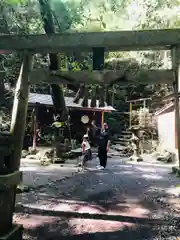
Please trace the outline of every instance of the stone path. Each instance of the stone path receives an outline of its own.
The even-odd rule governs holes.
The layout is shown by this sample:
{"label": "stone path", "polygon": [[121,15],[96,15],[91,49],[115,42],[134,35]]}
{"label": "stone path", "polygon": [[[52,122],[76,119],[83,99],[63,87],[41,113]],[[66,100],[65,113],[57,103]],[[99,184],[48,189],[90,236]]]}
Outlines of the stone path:
{"label": "stone path", "polygon": [[42,239],[46,240],[73,239],[94,239],[98,240],[105,239],[128,239],[148,240],[177,239],[180,237],[179,218],[180,209],[176,206],[180,205],[179,198],[169,194],[170,190],[174,188],[179,184],[179,180],[169,173],[171,167],[159,166],[145,163],[137,164],[128,163],[123,160],[109,159],[108,169],[99,171],[95,169],[95,160],[90,165],[89,171],[83,173],[79,173],[63,181],[56,179],[52,182],[23,195],[17,199],[15,221],[24,225],[24,239]]}
{"label": "stone path", "polygon": [[46,186],[52,182],[58,180],[70,177],[78,171],[78,169],[75,165],[75,161],[72,161],[72,164],[57,164],[46,166],[41,166],[39,160],[31,159],[22,159],[21,163],[21,167],[20,170],[23,171],[23,183],[31,188],[41,187],[42,186]]}

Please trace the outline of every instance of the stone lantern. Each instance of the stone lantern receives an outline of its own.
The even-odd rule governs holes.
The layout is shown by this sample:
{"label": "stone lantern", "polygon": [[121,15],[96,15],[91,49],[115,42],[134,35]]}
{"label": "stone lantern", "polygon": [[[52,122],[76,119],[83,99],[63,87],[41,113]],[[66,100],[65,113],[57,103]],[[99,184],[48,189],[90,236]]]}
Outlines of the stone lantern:
{"label": "stone lantern", "polygon": [[133,154],[130,158],[131,161],[136,161],[138,162],[143,161],[142,157],[140,156],[141,152],[141,138],[140,136],[141,130],[139,126],[134,126],[130,128],[131,133],[132,131],[132,136],[130,140],[131,142],[133,153]]}

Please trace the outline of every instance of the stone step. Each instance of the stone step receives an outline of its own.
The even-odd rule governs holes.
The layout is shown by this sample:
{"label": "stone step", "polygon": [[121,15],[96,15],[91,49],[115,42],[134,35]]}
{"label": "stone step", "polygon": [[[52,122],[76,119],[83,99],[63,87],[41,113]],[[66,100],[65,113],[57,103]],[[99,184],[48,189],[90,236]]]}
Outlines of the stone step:
{"label": "stone step", "polygon": [[120,140],[122,141],[116,141],[115,144],[118,144],[123,146],[127,146],[128,144],[128,142],[124,141]]}
{"label": "stone step", "polygon": [[120,132],[125,135],[132,135],[132,133],[130,131],[127,130]]}
{"label": "stone step", "polygon": [[121,141],[128,142],[130,141],[130,138],[126,138],[122,137],[120,139],[119,137],[117,141]]}
{"label": "stone step", "polygon": [[112,148],[113,149],[119,152],[129,151],[129,147],[128,146],[124,146],[117,144],[118,145],[113,145]]}
{"label": "stone step", "polygon": [[131,139],[132,135],[126,135],[122,134],[122,135],[117,138],[117,139],[122,138],[127,139]]}

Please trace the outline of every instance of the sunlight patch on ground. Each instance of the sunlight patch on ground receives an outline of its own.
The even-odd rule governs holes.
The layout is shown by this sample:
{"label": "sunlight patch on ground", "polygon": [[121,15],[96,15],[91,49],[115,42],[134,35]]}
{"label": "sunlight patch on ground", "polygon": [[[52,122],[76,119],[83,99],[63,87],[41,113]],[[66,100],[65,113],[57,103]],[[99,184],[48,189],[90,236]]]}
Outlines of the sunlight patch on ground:
{"label": "sunlight patch on ground", "polygon": [[120,169],[118,168],[123,169],[128,168],[126,169],[131,168],[133,167],[129,164],[127,165],[120,165],[122,166],[115,164],[114,164],[110,167],[116,168]]}
{"label": "sunlight patch on ground", "polygon": [[121,172],[113,172],[114,175],[118,175],[127,174],[133,175],[135,173],[132,171],[128,171],[124,170],[126,171],[122,170]]}
{"label": "sunlight patch on ground", "polygon": [[142,177],[150,180],[150,179],[154,180],[158,180],[163,179],[162,176],[160,176],[156,174],[143,174]]}
{"label": "sunlight patch on ground", "polygon": [[149,161],[149,162],[145,160],[146,161],[139,162],[127,161],[127,163],[132,165],[136,167],[138,167],[142,166],[142,168],[148,167],[149,169],[149,167],[156,168],[156,170],[158,170],[162,171],[167,172],[168,168],[171,172],[171,168],[174,166],[176,166],[176,164],[172,163],[173,164],[168,163],[170,164],[166,164],[154,161],[153,162]]}
{"label": "sunlight patch on ground", "polygon": [[165,191],[167,194],[173,195],[179,197],[180,195],[180,187],[178,186],[179,187],[175,186],[173,186],[169,188]]}
{"label": "sunlight patch on ground", "polygon": [[108,172],[96,172],[95,175],[99,176],[108,175]]}
{"label": "sunlight patch on ground", "polygon": [[[138,204],[140,200],[141,199],[135,198],[133,198],[127,195],[127,196],[120,194],[121,195],[116,195],[116,198],[111,198],[109,202],[105,201],[99,202],[99,204],[95,204],[91,203],[91,204],[85,201],[71,200],[50,198],[46,200],[42,200],[38,201],[38,200],[34,203],[22,204],[22,206],[41,210],[63,211],[72,212],[87,213],[91,214],[96,213],[117,214],[121,214],[125,213],[126,215],[128,208],[128,212],[133,214],[131,215],[133,216],[142,217],[142,215],[147,214],[148,214],[147,210]],[[151,189],[148,190],[151,191]]]}
{"label": "sunlight patch on ground", "polygon": [[[107,216],[110,215],[120,215],[124,217],[132,217],[134,218],[139,217],[143,217],[147,218],[148,211],[137,204],[136,203],[137,200],[132,199],[129,203],[124,203],[120,204],[120,203],[116,205],[116,211],[110,210],[104,211],[104,209],[97,205],[93,205],[83,202],[72,201],[70,200],[63,203],[54,204],[48,205],[50,204],[32,204],[24,205],[24,207],[29,207],[33,209],[33,210],[37,209],[48,210],[57,212],[60,211],[67,212],[86,213],[90,214],[89,219],[77,218],[72,218],[74,217],[68,219],[68,224],[71,229],[73,234],[78,234],[98,232],[107,232],[123,230],[124,227],[128,227],[132,228],[132,227],[136,226],[136,223],[126,222],[125,218],[120,221],[115,221],[96,219],[91,219],[91,214],[102,214]],[[43,227],[45,225],[49,226],[54,224],[53,222],[58,221],[58,225],[64,221],[64,217],[54,217],[37,215],[29,213],[30,214],[15,214],[14,220],[18,223],[23,225],[25,229],[31,229],[39,227]],[[55,224],[53,228],[57,228]]]}
{"label": "sunlight patch on ground", "polygon": [[141,171],[144,172],[152,173],[156,173],[158,171],[155,169],[150,167],[146,168],[140,167],[136,167],[136,169]]}
{"label": "sunlight patch on ground", "polygon": [[46,224],[50,224],[55,220],[57,219],[55,217],[47,216],[43,216],[32,214],[15,214],[14,217],[14,222],[20,224],[22,224],[25,229],[31,229],[42,226]]}
{"label": "sunlight patch on ground", "polygon": [[49,202],[43,202],[35,204],[23,204],[24,207],[29,207],[35,209],[44,210],[59,211],[71,212],[86,213],[92,214],[95,213],[99,213],[103,212],[103,208],[102,208],[99,206],[82,202],[81,203],[75,202],[65,201],[67,202],[60,202],[62,203],[55,202],[57,203]]}
{"label": "sunlight patch on ground", "polygon": [[[127,213],[127,211],[123,209],[128,209],[129,213],[133,213],[132,214],[132,217],[133,216],[142,217],[142,214],[147,214],[148,212],[138,204],[139,199],[128,199],[128,196],[125,201],[123,203],[118,201],[118,197],[116,203],[114,203],[110,201],[110,203],[106,202],[107,207],[103,207],[104,203],[98,205],[96,204],[90,204],[84,201],[69,200],[61,199],[52,199],[41,201],[37,201],[36,203],[32,204],[23,204],[24,207],[28,207],[41,210],[42,210],[63,211],[85,213],[89,213],[89,214],[106,212],[108,214],[118,214]],[[143,213],[139,215],[140,212]],[[130,215],[127,216],[131,216],[131,214]]]}
{"label": "sunlight patch on ground", "polygon": [[176,209],[176,214],[178,214],[178,218],[179,218],[180,208],[180,199],[176,197],[174,198],[175,197],[170,197],[167,201],[173,209]]}
{"label": "sunlight patch on ground", "polygon": [[127,229],[127,227],[131,228],[137,224],[118,222],[107,221],[99,220],[81,219],[72,219],[69,221],[69,225],[71,229],[72,234],[76,235],[79,234],[87,233],[104,232],[113,232],[122,230],[126,227]]}
{"label": "sunlight patch on ground", "polygon": [[165,189],[160,187],[156,187],[152,186],[154,187],[149,187],[147,191],[147,193],[155,194],[153,193],[155,192],[164,193],[165,191]]}
{"label": "sunlight patch on ground", "polygon": [[80,201],[82,202],[68,200],[63,202],[61,199],[61,203],[56,202],[56,203],[44,201],[40,203],[34,204],[25,204],[22,206],[27,207],[39,210],[44,210],[56,212],[74,212],[79,213],[98,214],[102,214],[102,213],[108,216],[109,215],[118,215],[132,217],[139,217],[139,218],[143,217],[147,217],[147,216],[150,212],[145,208],[144,208],[137,203],[137,200],[131,201],[131,200],[126,202],[113,204],[114,203],[110,203],[110,204],[106,206],[101,205],[89,204],[85,202]]}
{"label": "sunlight patch on ground", "polygon": [[20,171],[26,172],[27,171],[37,171],[38,170],[39,171],[40,170],[38,166],[38,168],[34,166],[28,166],[24,167],[20,167]]}
{"label": "sunlight patch on ground", "polygon": [[[148,209],[144,208],[141,206],[135,203],[134,204],[132,203],[125,203],[121,204],[121,203],[116,205],[118,210],[118,206],[120,210],[121,209],[124,209],[121,211],[120,212],[122,216],[137,217],[142,218],[140,217],[145,217],[151,212]],[[118,212],[109,211],[109,214],[115,214]]]}
{"label": "sunlight patch on ground", "polygon": [[[138,226],[137,225],[137,224],[129,222],[125,222],[122,217],[122,221],[116,222],[118,221],[105,221],[101,220],[85,219],[70,219],[69,224],[73,230],[73,234],[91,233],[98,232],[111,232],[123,230],[126,227],[130,228]],[[104,214],[109,215],[120,215],[124,217],[140,218],[144,218],[148,219],[148,217],[147,217],[150,212],[145,208],[137,204],[136,205],[137,199],[129,199],[131,200],[127,203],[117,204],[115,210],[109,210]],[[81,209],[82,212],[89,209],[85,209]]]}

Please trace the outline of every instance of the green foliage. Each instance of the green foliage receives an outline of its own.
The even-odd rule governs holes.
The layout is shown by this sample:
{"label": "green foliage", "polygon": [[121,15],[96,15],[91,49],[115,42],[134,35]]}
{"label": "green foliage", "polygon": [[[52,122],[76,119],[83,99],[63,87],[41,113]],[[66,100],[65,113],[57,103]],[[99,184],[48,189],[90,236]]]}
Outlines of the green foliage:
{"label": "green foliage", "polygon": [[11,4],[11,5],[16,4],[18,4],[27,0],[4,0],[4,3]]}
{"label": "green foliage", "polygon": [[57,30],[58,31],[63,32],[73,28],[74,25],[79,24],[81,23],[82,19],[81,15],[82,13],[82,8],[80,4],[78,2],[74,1],[69,1],[65,3],[62,1],[56,0],[52,0],[51,3],[51,8],[55,19],[55,23]]}
{"label": "green foliage", "polygon": [[106,123],[107,122],[108,124],[112,134],[120,134],[122,130],[126,128],[127,120],[124,115],[123,113],[117,112],[114,112],[110,113],[105,113],[104,118]]}
{"label": "green foliage", "polygon": [[65,126],[65,122],[59,122],[55,121],[52,125],[52,127],[59,128],[64,127]]}
{"label": "green foliage", "polygon": [[[84,0],[51,0],[50,4],[56,32],[73,31],[97,31],[133,29],[175,28],[180,27],[179,0],[154,0],[134,1],[130,0],[126,1],[120,0],[94,0],[90,1]],[[4,32],[15,33],[21,33],[25,34],[30,33],[44,33],[38,0],[4,0],[0,2],[0,6],[3,11],[3,21],[0,25]],[[131,99],[136,99],[140,97],[152,97],[154,101],[158,101],[164,96],[171,92],[172,88],[166,85],[144,86],[146,85],[132,86],[127,86],[125,89],[117,85],[115,87],[114,106],[121,112],[128,110],[128,106],[125,102],[126,98]],[[167,59],[165,52],[154,51],[140,52],[135,53],[127,52],[105,53],[106,62],[112,58],[126,59],[133,58],[142,64],[148,64],[149,68],[158,68],[163,66]],[[69,56],[59,55],[62,70],[92,70],[92,53],[75,53]],[[8,61],[4,61],[7,74],[9,78],[17,78],[12,67],[16,65],[18,56],[14,54],[6,56]],[[47,86],[33,86],[33,91],[46,92],[50,91]],[[37,54],[35,65],[39,67],[44,65],[43,57]],[[65,94],[72,96],[75,94],[64,87]],[[94,86],[89,86],[89,94],[90,95]],[[113,118],[111,114],[110,121],[113,122]],[[110,89],[111,94],[114,89]]]}

